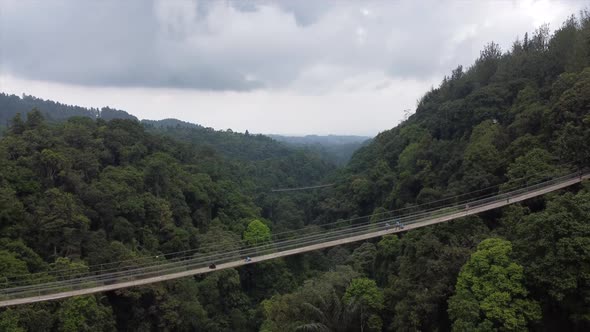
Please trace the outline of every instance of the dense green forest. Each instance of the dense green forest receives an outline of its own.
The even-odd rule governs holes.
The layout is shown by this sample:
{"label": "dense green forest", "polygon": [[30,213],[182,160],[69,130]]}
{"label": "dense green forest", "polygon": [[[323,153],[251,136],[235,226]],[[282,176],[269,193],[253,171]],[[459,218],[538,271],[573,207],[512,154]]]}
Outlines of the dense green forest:
{"label": "dense green forest", "polygon": [[[530,182],[590,165],[590,62],[590,12],[567,21],[551,36],[545,26],[515,42],[507,52],[490,42],[469,69],[460,66],[421,99],[414,115],[400,125],[384,132],[354,154],[346,168],[336,169],[311,150],[293,150],[268,138],[255,135],[217,132],[212,140],[199,127],[142,125],[135,120],[75,117],[60,123],[45,121],[40,111],[14,117],[0,144],[0,277],[86,266],[200,247],[223,240],[237,241],[260,228],[276,231],[319,226],[342,219],[413,206],[488,188],[499,189],[510,180],[526,178]],[[583,331],[590,330],[590,184],[585,184],[491,212],[372,241],[146,286],[63,300],[19,306],[0,311],[0,330],[15,331],[360,331],[473,331],[566,330]],[[310,192],[272,193],[271,188],[303,186],[327,181],[336,186]]]}
{"label": "dense green forest", "polygon": [[[414,115],[398,127],[380,134],[366,147],[360,149],[340,176],[343,180],[337,187],[325,193],[317,222],[324,223],[337,219],[423,204],[442,198],[470,192],[529,176],[530,181],[537,181],[540,174],[559,174],[564,164],[574,168],[590,166],[590,51],[590,15],[586,11],[578,18],[571,18],[551,36],[545,26],[515,42],[510,50],[503,53],[495,43],[488,44],[473,65],[465,70],[460,66],[421,99]],[[590,326],[590,201],[590,188],[587,184],[568,193],[553,195],[482,215],[411,232],[400,237],[385,238],[374,244],[363,244],[351,253],[370,256],[364,268],[357,268],[355,272],[376,281],[383,294],[382,305],[374,307],[374,320],[365,320],[366,328],[393,330],[523,330],[588,330]],[[317,297],[306,297],[297,292],[273,298],[267,308],[279,307],[292,300],[289,313],[269,310],[265,322],[271,330],[288,329],[305,322],[330,323],[329,316],[301,318],[297,313],[309,303],[327,313],[333,308],[322,303],[345,299],[346,290],[334,282]],[[331,330],[359,330],[352,324]]]}
{"label": "dense green forest", "polygon": [[175,139],[203,149],[209,148],[220,154],[230,159],[251,160],[262,160],[275,157],[288,155],[293,149],[289,149],[285,144],[282,144],[264,135],[252,135],[247,132],[243,133],[234,132],[230,130],[224,131],[211,128],[192,128],[184,126],[158,126],[147,124],[146,127],[150,132],[159,133]]}
{"label": "dense green forest", "polygon": [[[334,168],[316,156],[290,150],[276,157],[254,160],[226,159],[210,148],[203,149],[149,132],[136,120],[106,120],[74,117],[63,123],[47,123],[39,111],[32,111],[25,120],[17,116],[0,144],[1,162],[0,189],[1,224],[0,257],[2,276],[106,263],[135,257],[187,250],[229,239],[239,239],[253,219],[270,224],[270,214],[274,229],[301,227],[310,221],[313,200],[306,194],[283,197],[270,195],[270,188],[303,185],[318,181]],[[219,330],[252,329],[255,322],[245,316],[256,309],[256,298],[268,297],[276,288],[285,292],[296,279],[283,262],[273,262],[256,267],[250,273],[268,273],[268,280],[256,282],[249,291],[240,289],[241,277],[235,270],[205,277],[200,281],[184,281],[87,298],[78,298],[64,304],[50,303],[18,308],[2,312],[0,322],[32,330],[54,329],[77,331],[86,327],[96,330],[108,329],[117,325],[120,329],[143,330],[153,328]],[[199,288],[209,291],[238,292],[234,294],[202,294],[195,298]],[[38,320],[28,320],[31,311],[40,316]],[[264,270],[283,272],[276,276]],[[187,321],[178,320],[179,311]],[[282,210],[272,215],[273,208]],[[298,278],[305,278],[303,270]],[[126,311],[131,306],[136,312]]]}
{"label": "dense green forest", "polygon": [[370,137],[360,136],[353,136],[333,135],[321,136],[317,135],[295,136],[269,135],[268,136],[278,141],[283,142],[295,147],[303,147],[317,151],[338,166],[341,166],[347,164],[353,153],[361,147],[368,144],[370,141]]}
{"label": "dense green forest", "polygon": [[[144,119],[140,122],[151,132],[165,135],[190,144],[201,149],[208,148],[228,158],[255,160],[281,156],[285,156],[293,150],[286,145],[277,142],[289,143],[293,140],[280,140],[280,136],[266,135],[233,132],[232,130],[219,130],[180,120],[170,118],[161,120],[150,120]],[[0,92],[0,137],[4,133],[12,120],[17,114],[24,116],[35,109],[39,111],[47,122],[62,122],[74,116],[105,120],[120,119],[139,120],[125,111],[104,107],[100,109],[68,105],[27,95],[21,97]],[[312,138],[313,144],[303,144],[299,142],[291,146],[301,150],[307,150],[310,154],[314,153],[320,156],[325,160],[338,166],[344,165],[355,150],[361,146],[359,138],[353,137],[327,136],[319,140],[322,144],[314,144],[319,141]]]}
{"label": "dense green forest", "polygon": [[25,115],[35,108],[40,110],[46,119],[52,121],[62,121],[74,116],[93,118],[100,118],[105,120],[118,119],[138,119],[124,111],[113,109],[108,107],[104,107],[100,109],[96,108],[87,108],[78,106],[68,105],[57,102],[42,99],[27,95],[21,97],[0,92],[0,126],[9,125],[14,116],[18,114]]}

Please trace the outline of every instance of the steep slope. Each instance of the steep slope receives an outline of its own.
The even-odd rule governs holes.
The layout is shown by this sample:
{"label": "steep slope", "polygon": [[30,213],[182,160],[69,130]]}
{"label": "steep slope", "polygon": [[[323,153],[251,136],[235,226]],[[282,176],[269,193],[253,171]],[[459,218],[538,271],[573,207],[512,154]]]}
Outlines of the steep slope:
{"label": "steep slope", "polygon": [[[590,264],[590,187],[586,184],[567,192],[529,201],[520,205],[409,233],[400,237],[387,237],[375,244],[367,243],[355,248],[333,250],[326,256],[336,257],[352,266],[356,275],[346,274],[348,289],[331,276],[330,282],[313,281],[319,287],[314,294],[305,286],[295,292],[274,298],[265,305],[267,331],[326,326],[336,326],[343,331],[357,330],[360,325],[373,330],[433,331],[460,330],[588,330],[590,326]],[[460,66],[420,100],[415,113],[401,125],[381,133],[366,146],[357,151],[346,168],[335,177],[336,186],[324,192],[319,225],[342,219],[413,207],[424,209],[539,181],[547,177],[590,166],[590,68],[590,15],[583,11],[579,19],[572,17],[551,36],[545,26],[515,44],[504,54],[495,43],[487,45],[473,66],[466,70]],[[363,281],[363,291],[356,290],[365,305],[363,312],[358,309],[359,303],[346,302],[346,297],[358,276],[375,280],[377,289]],[[348,316],[346,323],[336,324],[331,318]],[[366,221],[370,218],[359,218],[355,222]]]}
{"label": "steep slope", "polygon": [[[25,120],[16,117],[0,142],[0,240],[0,281],[13,276],[58,271],[74,275],[88,270],[88,266],[113,266],[132,259],[154,260],[156,255],[168,254],[167,259],[173,259],[176,252],[239,242],[250,223],[257,219],[275,231],[299,227],[313,219],[313,195],[306,193],[287,196],[272,195],[269,190],[278,186],[300,186],[321,181],[333,168],[313,155],[284,148],[275,157],[269,150],[265,159],[255,160],[225,157],[213,149],[190,145],[147,130],[136,120],[107,120],[76,117],[58,123],[45,121],[40,111],[31,111]],[[266,285],[241,289],[239,276],[235,270],[197,280],[193,279],[108,294],[108,299],[101,295],[87,297],[0,311],[0,328],[10,330],[20,327],[29,330],[60,330],[69,325],[81,328],[80,319],[98,330],[145,330],[166,326],[171,329],[192,330],[205,326],[204,330],[224,330],[255,329],[256,321],[234,320],[255,309],[257,297],[264,297],[293,283],[294,277],[284,263],[276,262],[256,268],[268,276]],[[225,304],[222,309],[211,302],[221,300],[234,295],[239,301]],[[233,287],[228,295],[207,295],[207,291],[228,291]],[[184,319],[173,319],[168,315],[181,311]],[[37,315],[38,320],[28,319],[30,313]],[[234,136],[223,134],[219,140]],[[233,312],[230,320],[228,310]]]}
{"label": "steep slope", "polygon": [[[354,155],[345,175],[355,180],[349,183],[348,191],[356,191],[358,214],[371,213],[376,207],[395,208],[428,202],[437,198],[481,189],[504,182],[509,179],[533,173],[545,167],[556,167],[567,162],[579,166],[588,165],[590,161],[588,145],[580,143],[588,140],[589,131],[590,47],[585,39],[589,29],[586,16],[584,21],[569,20],[551,39],[546,30],[538,30],[530,40],[516,41],[511,51],[503,54],[495,43],[488,44],[474,65],[464,72],[461,65],[435,89],[429,92],[421,99],[414,115],[398,127],[381,133],[368,145]],[[530,168],[516,170],[517,164],[530,161]]]}
{"label": "steep slope", "polygon": [[0,125],[7,126],[17,113],[19,113],[24,116],[35,108],[40,110],[44,117],[50,121],[63,121],[71,117],[76,116],[86,117],[94,119],[101,118],[105,120],[118,119],[132,119],[137,120],[137,118],[124,111],[104,107],[100,109],[94,108],[88,108],[77,106],[63,104],[49,100],[45,100],[31,96],[25,95],[21,97],[15,95],[11,95],[0,92]]}

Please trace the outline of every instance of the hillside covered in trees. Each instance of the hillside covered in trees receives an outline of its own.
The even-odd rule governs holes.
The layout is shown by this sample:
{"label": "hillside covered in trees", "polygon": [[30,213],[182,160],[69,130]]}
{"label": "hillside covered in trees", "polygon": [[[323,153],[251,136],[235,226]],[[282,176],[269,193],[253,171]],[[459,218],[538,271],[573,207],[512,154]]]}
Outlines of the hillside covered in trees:
{"label": "hillside covered in trees", "polygon": [[[291,149],[262,136],[230,133],[204,144],[202,128],[143,126],[135,120],[72,118],[62,123],[46,122],[40,112],[30,112],[26,118],[15,117],[0,143],[0,278],[59,269],[69,269],[202,247],[225,240],[230,242],[302,227],[317,227],[340,220],[429,204],[448,197],[453,201],[510,188],[512,181],[533,182],[590,166],[590,60],[590,14],[585,12],[567,21],[551,36],[545,26],[515,42],[510,50],[503,51],[492,42],[469,69],[460,66],[421,99],[414,115],[397,127],[384,132],[354,154],[347,166],[339,171],[311,151]],[[148,286],[0,310],[0,330],[17,331],[361,331],[479,331],[562,330],[585,331],[590,329],[590,187],[589,183],[476,216],[384,238]],[[336,185],[316,191],[280,194],[269,192],[272,188],[302,186],[326,181]]]}
{"label": "hillside covered in trees", "polygon": [[[3,276],[108,263],[133,258],[181,251],[217,243],[225,239],[239,239],[253,221],[260,220],[276,229],[291,229],[309,222],[313,201],[308,193],[279,197],[268,194],[273,187],[306,185],[320,180],[333,168],[316,156],[300,151],[292,151],[260,160],[226,159],[211,149],[202,149],[148,132],[139,122],[131,120],[96,120],[76,116],[63,123],[47,123],[39,111],[33,111],[24,120],[17,116],[0,144],[0,192],[1,222],[0,259]],[[269,276],[266,282],[257,281],[249,294],[240,288],[240,275],[235,271],[227,271],[220,275],[211,275],[199,282],[193,280],[109,295],[74,299],[70,302],[41,304],[4,311],[0,315],[0,327],[11,329],[18,325],[28,330],[78,330],[85,325],[97,330],[110,329],[117,325],[120,329],[142,330],[160,327],[191,330],[198,326],[204,330],[254,328],[245,316],[257,307],[252,297],[264,297],[276,287],[283,289],[295,280],[283,263],[274,262],[255,268]],[[202,304],[196,296],[198,287],[214,292],[219,282],[219,290],[236,294],[204,295]],[[181,312],[187,321],[165,316]],[[28,320],[31,311],[39,316],[39,320]],[[282,210],[272,215],[274,206]]]}
{"label": "hillside covered in trees", "polygon": [[[578,18],[571,18],[550,37],[546,26],[514,43],[511,49],[504,52],[494,42],[487,45],[473,65],[466,69],[460,66],[421,99],[414,115],[397,127],[379,134],[369,145],[359,150],[338,178],[336,187],[325,192],[317,222],[323,224],[333,220],[428,204],[444,198],[469,193],[473,196],[510,187],[510,181],[521,179],[531,183],[571,170],[590,166],[590,59],[590,15],[586,11]],[[304,323],[328,325],[331,330],[355,331],[361,323],[373,330],[444,330],[467,331],[518,330],[588,330],[590,326],[590,225],[590,187],[586,184],[566,193],[554,194],[496,211],[407,233],[400,237],[387,237],[376,243],[366,243],[345,254],[364,257],[364,264],[355,267],[355,272],[374,281],[381,291],[359,301],[372,309],[364,320],[357,307],[346,301],[347,290],[336,280],[311,296],[304,287],[292,293],[275,297],[266,305],[268,330],[290,330]],[[340,326],[331,314],[336,306],[341,310],[356,310],[357,325]],[[310,304],[324,314],[304,316],[300,314]]]}
{"label": "hillside covered in trees", "polygon": [[[230,159],[240,159],[255,160],[288,155],[293,149],[288,147],[288,145],[300,150],[306,150],[310,154],[314,153],[320,156],[325,160],[338,166],[342,166],[361,145],[358,138],[350,137],[328,136],[319,140],[312,137],[304,142],[298,141],[294,144],[290,144],[292,140],[283,140],[277,136],[234,132],[230,130],[219,130],[180,120],[170,118],[161,120],[152,120],[144,119],[139,122],[150,132],[167,136],[191,144],[196,148],[205,149],[210,149]],[[86,117],[92,119],[110,120],[115,119],[127,119],[139,121],[136,117],[124,111],[105,107],[99,109],[68,105],[27,95],[19,96],[0,93],[0,137],[4,133],[14,117],[18,114],[25,116],[34,109],[39,110],[46,122],[62,122],[71,117]]]}
{"label": "hillside covered in trees", "polygon": [[35,108],[41,110],[43,117],[50,121],[62,121],[74,116],[86,117],[94,119],[99,118],[106,120],[117,119],[137,119],[136,117],[124,111],[113,109],[108,107],[104,107],[100,109],[96,108],[87,108],[78,106],[62,104],[62,103],[42,99],[27,95],[21,97],[0,92],[0,127],[9,125],[11,120],[18,114],[25,115]]}

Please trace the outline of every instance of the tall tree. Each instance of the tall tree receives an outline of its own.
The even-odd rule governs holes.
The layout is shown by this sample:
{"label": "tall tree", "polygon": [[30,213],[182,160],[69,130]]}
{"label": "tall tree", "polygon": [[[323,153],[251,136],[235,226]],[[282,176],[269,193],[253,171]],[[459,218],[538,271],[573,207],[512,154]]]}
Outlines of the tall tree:
{"label": "tall tree", "polygon": [[523,268],[511,259],[512,246],[510,242],[497,238],[491,238],[483,241],[479,244],[476,251],[462,268],[457,280],[455,294],[449,300],[449,314],[453,322],[453,330],[460,331],[477,330],[481,331],[500,330],[511,331],[524,330],[528,324],[541,318],[541,312],[540,305],[535,301],[527,297],[528,293],[524,285],[524,277]]}

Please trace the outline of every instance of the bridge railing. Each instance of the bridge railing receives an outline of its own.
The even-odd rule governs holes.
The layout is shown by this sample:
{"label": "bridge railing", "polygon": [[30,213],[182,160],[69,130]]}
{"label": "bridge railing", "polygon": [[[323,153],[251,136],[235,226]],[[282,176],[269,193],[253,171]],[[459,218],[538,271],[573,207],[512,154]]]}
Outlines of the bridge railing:
{"label": "bridge railing", "polygon": [[[20,276],[20,280],[13,278],[6,280],[5,285],[0,282],[0,288],[13,287],[44,282],[52,282],[71,279],[75,277],[84,277],[100,275],[113,272],[134,271],[141,269],[147,269],[151,266],[159,267],[163,264],[170,264],[194,258],[195,254],[201,256],[216,250],[209,249],[222,249],[227,251],[226,246],[235,247],[236,243],[218,243],[215,248],[200,248],[184,252],[165,254],[155,257],[143,257],[120,262],[107,263],[78,269],[71,269],[59,271],[48,271]],[[453,202],[458,206],[462,202],[450,200],[457,199],[452,197],[419,205],[369,216],[355,218],[322,226],[319,230],[309,232],[303,228],[305,236],[317,233],[323,233],[327,231],[360,225],[370,222],[375,224],[383,220],[394,218],[400,219],[409,216],[436,210],[441,210],[440,203]],[[301,234],[297,230],[272,235],[275,241],[298,238]],[[498,186],[492,186],[475,192],[488,192],[487,197],[497,196],[496,190]],[[527,185],[531,176],[509,181],[503,185],[514,185],[523,181]],[[240,247],[238,243],[239,249],[244,249],[244,242]],[[467,204],[473,200],[466,200]],[[539,176],[543,173],[532,175]]]}
{"label": "bridge railing", "polygon": [[[507,200],[558,184],[580,177],[580,173],[573,173],[546,181],[493,196],[472,200],[466,203],[454,204],[450,206],[390,218],[386,218],[347,225],[342,225],[337,228],[280,241],[272,242],[256,246],[245,246],[225,252],[197,253],[145,266],[126,268],[106,273],[90,273],[81,277],[67,278],[37,284],[8,287],[0,290],[0,300],[31,297],[54,294],[62,292],[71,291],[160,276],[202,268],[206,268],[210,263],[221,264],[238,261],[247,256],[254,258],[273,253],[310,246],[327,242],[344,239],[354,236],[363,235],[396,227],[395,223],[399,222],[408,225],[454,214],[460,214],[472,209]],[[45,280],[50,277],[45,277],[36,280]]]}

